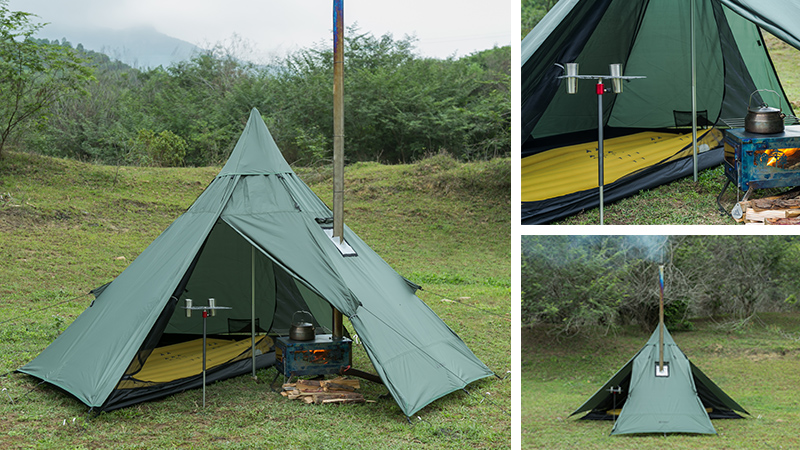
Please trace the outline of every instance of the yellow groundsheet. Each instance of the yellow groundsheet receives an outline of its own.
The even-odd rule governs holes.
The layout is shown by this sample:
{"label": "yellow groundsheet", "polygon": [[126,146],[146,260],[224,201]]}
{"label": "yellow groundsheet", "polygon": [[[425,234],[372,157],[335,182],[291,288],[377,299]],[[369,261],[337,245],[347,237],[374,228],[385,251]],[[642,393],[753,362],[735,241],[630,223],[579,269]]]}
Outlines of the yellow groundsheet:
{"label": "yellow groundsheet", "polygon": [[[598,187],[598,176],[597,141],[558,148],[542,152],[522,159],[521,174],[521,201],[526,202],[540,201]],[[640,133],[604,140],[604,184],[610,184],[627,175],[665,161],[677,159],[692,154],[692,134],[679,134],[649,131]],[[719,130],[713,129],[698,139],[698,146],[716,147],[723,137]]]}
{"label": "yellow groundsheet", "polygon": [[[202,370],[203,355],[202,350],[202,338],[181,343],[157,348],[153,350],[140,371],[132,375],[131,379],[121,380],[116,389],[128,389],[148,386],[180,379],[200,374]],[[251,337],[237,341],[218,339],[207,339],[206,346],[206,369],[209,370],[219,365],[251,357]],[[272,339],[267,336],[256,336],[257,354],[269,352],[272,345]]]}

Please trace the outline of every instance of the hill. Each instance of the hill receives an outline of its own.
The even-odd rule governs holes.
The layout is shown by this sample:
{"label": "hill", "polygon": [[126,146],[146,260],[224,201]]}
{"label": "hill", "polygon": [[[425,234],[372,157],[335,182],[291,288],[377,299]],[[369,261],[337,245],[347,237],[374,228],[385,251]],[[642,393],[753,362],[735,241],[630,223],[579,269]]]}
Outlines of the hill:
{"label": "hill", "polygon": [[142,69],[153,68],[160,66],[167,67],[174,63],[188,60],[203,50],[199,46],[167,35],[150,26],[143,26],[117,30],[109,28],[74,28],[60,24],[52,23],[47,25],[38,33],[38,37],[61,41],[65,39],[74,46],[81,44],[84,48],[108,55],[111,59],[120,61],[132,67]]}
{"label": "hill", "polygon": [[[423,409],[411,427],[393,400],[379,399],[387,388],[364,381],[363,393],[378,403],[327,408],[288,402],[268,389],[275,370],[260,370],[256,381],[244,376],[210,385],[208,408],[199,408],[199,391],[191,391],[95,417],[87,414],[85,406],[69,395],[49,386],[36,387],[38,380],[18,373],[0,377],[0,385],[14,402],[0,402],[0,413],[7,423],[0,439],[3,448],[33,446],[106,447],[110,441],[138,448],[231,446],[235,448],[276,447],[290,441],[303,448],[330,447],[332,441],[346,448],[370,448],[380,441],[383,448],[497,448],[510,443],[510,380],[484,379],[467,387],[473,393],[455,392]],[[0,162],[0,327],[0,375],[26,364],[63,331],[93,299],[87,292],[117,276],[163,229],[190,206],[221,168],[148,168],[103,166],[12,151]],[[419,296],[465,341],[480,359],[501,376],[510,368],[510,159],[462,164],[443,154],[406,165],[387,166],[376,163],[359,163],[346,167],[345,222],[401,274],[424,287]],[[294,169],[325,202],[332,198],[330,169]],[[367,371],[373,370],[362,347],[356,345],[353,365]]]}

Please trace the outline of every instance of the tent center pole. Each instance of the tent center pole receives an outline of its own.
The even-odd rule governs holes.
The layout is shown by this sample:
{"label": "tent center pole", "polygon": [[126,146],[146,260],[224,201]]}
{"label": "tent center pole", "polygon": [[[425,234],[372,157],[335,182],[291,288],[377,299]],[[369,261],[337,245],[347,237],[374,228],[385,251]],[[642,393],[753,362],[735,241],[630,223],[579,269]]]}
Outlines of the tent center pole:
{"label": "tent center pole", "polygon": [[[333,0],[333,28],[334,34],[333,38],[334,54],[334,84],[333,88],[334,106],[333,110],[334,122],[334,134],[333,138],[334,150],[333,187],[333,238],[340,238],[340,243],[344,241],[343,234],[344,160],[344,114],[343,91],[343,55],[344,39],[343,0]],[[333,307],[333,323],[332,338],[337,339],[342,339],[342,313]]]}
{"label": "tent center pole", "polygon": [[256,323],[255,312],[255,247],[251,247],[251,351],[252,373],[252,377],[256,379],[256,359],[255,344],[256,340],[255,338],[256,328],[255,321]]}
{"label": "tent center pole", "polygon": [[596,91],[598,98],[598,175],[599,197],[599,204],[600,224],[604,225],[604,165],[603,120],[603,100],[604,86],[601,78],[599,78],[596,87]]}

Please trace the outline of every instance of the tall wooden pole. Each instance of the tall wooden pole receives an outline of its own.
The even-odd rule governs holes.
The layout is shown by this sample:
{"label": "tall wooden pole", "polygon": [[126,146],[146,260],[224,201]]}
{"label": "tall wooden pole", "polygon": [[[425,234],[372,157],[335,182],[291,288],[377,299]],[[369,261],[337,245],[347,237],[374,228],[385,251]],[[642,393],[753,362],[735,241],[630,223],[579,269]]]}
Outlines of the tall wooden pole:
{"label": "tall wooden pole", "polygon": [[664,294],[664,266],[660,264],[659,269],[660,298],[659,311],[659,372],[663,372],[663,365],[664,333],[664,306],[663,302]]}
{"label": "tall wooden pole", "polygon": [[[334,0],[333,4],[334,48],[334,84],[333,88],[334,106],[333,112],[334,124],[334,134],[333,138],[334,152],[333,185],[333,238],[340,238],[340,243],[344,241],[343,235],[344,167],[344,114],[343,91],[343,53],[344,41],[343,0]],[[337,309],[333,307],[333,319],[332,330],[334,339],[342,339],[342,315]]]}

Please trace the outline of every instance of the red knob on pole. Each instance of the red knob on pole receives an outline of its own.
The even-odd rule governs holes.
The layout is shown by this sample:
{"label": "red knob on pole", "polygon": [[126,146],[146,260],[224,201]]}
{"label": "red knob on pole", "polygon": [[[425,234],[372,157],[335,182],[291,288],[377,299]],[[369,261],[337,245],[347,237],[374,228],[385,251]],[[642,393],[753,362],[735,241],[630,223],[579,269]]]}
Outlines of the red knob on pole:
{"label": "red knob on pole", "polygon": [[202,316],[203,318],[207,318],[208,316],[208,311],[204,310]]}
{"label": "red knob on pole", "polygon": [[602,82],[598,82],[596,85],[596,91],[597,95],[603,95],[604,91],[604,86]]}

